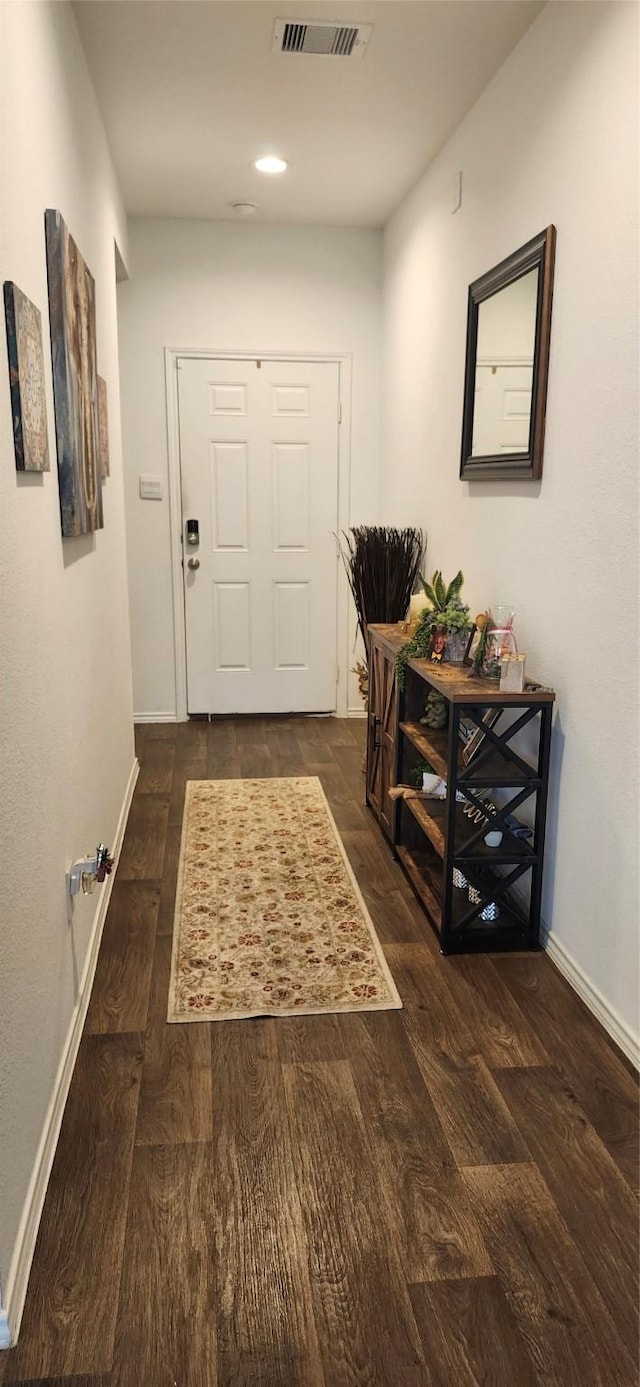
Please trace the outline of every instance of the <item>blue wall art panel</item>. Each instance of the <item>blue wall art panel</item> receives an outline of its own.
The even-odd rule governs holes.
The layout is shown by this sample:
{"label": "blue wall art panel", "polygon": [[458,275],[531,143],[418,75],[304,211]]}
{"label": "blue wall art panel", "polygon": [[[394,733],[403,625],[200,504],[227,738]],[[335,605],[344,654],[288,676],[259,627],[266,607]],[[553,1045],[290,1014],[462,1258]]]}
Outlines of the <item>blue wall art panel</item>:
{"label": "blue wall art panel", "polygon": [[13,282],[8,281],[3,284],[15,457],[16,469],[41,472],[50,470],[41,319],[40,312]]}
{"label": "blue wall art panel", "polygon": [[98,387],[96,345],[95,282],[59,212],[47,209],[45,217],[50,324],[62,534],[76,537],[103,527],[103,516],[99,450]]}

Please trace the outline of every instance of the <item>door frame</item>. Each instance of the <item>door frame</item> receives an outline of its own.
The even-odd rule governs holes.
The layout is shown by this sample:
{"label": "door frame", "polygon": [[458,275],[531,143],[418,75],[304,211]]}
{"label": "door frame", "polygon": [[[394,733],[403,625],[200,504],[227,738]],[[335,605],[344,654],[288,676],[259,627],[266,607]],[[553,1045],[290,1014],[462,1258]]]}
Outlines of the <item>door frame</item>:
{"label": "door frame", "polygon": [[[305,362],[312,364],[330,363],[338,365],[338,535],[349,528],[350,502],[352,353],[319,353],[288,351],[250,351],[165,347],[165,370],[168,460],[168,486],[173,614],[176,716],[178,722],[187,721],[187,682],[186,631],[182,558],[183,553],[178,381],[178,358],[215,360]],[[337,557],[336,655],[337,679],[335,716],[344,717],[348,715],[349,661],[349,587],[344,566]]]}

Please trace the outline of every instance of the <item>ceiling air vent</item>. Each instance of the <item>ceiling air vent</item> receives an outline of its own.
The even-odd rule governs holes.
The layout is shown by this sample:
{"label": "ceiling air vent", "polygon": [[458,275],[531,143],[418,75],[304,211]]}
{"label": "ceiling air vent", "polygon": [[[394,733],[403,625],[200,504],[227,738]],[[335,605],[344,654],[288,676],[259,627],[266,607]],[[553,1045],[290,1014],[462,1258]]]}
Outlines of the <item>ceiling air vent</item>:
{"label": "ceiling air vent", "polygon": [[362,58],[372,31],[372,25],[360,25],[356,26],[342,25],[327,21],[316,21],[306,22],[291,20],[276,20],[271,51],[285,53]]}

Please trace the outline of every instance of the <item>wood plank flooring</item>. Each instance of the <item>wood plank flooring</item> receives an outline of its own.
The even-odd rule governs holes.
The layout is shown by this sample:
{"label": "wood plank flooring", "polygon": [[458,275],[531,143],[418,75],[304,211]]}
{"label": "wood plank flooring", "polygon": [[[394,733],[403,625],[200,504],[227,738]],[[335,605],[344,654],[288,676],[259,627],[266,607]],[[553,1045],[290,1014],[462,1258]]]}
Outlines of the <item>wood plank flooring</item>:
{"label": "wood plank flooring", "polygon": [[[4,1387],[418,1387],[638,1387],[637,1247],[638,1089],[627,1063],[544,955],[446,958],[363,803],[362,722],[316,718],[255,718],[144,727],[136,733],[141,771],[106,922],[94,988],[42,1218],[19,1344],[0,1359]],[[312,774],[320,777],[405,1004],[402,1011],[168,1026],[165,1019],[184,785],[188,779]]]}

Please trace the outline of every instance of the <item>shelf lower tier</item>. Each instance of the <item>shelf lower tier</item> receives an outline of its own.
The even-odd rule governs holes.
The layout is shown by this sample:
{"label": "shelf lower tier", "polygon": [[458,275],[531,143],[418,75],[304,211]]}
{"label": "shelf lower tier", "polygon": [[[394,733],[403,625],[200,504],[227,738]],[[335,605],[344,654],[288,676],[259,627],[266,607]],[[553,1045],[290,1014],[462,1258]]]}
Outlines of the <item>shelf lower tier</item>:
{"label": "shelf lower tier", "polygon": [[[496,922],[484,922],[478,916],[464,929],[460,929],[460,924],[471,908],[466,891],[454,887],[452,905],[452,933],[468,939],[480,934],[492,938],[499,933],[517,934],[522,940],[526,940],[528,928],[526,919],[516,908],[511,906],[506,895],[498,898],[500,914]],[[489,884],[485,883],[486,895],[490,896]]]}
{"label": "shelf lower tier", "polygon": [[[433,799],[426,801],[418,799],[408,799],[403,802],[442,859],[444,857],[445,845],[445,825],[446,801]],[[428,802],[429,808],[425,807]]]}
{"label": "shelf lower tier", "polygon": [[[535,852],[526,840],[518,839],[503,827],[503,841],[499,848],[493,849],[488,847],[481,836],[471,850],[465,851],[465,844],[478,832],[477,827],[464,814],[462,806],[458,804],[456,811],[455,849],[455,860],[462,865],[465,861],[482,863],[488,866],[499,863],[516,864],[525,862],[533,866],[537,859]],[[447,804],[445,799],[409,799],[404,801],[408,809],[440,857],[444,859]]]}
{"label": "shelf lower tier", "polygon": [[422,757],[432,764],[436,773],[446,780],[448,773],[448,734],[446,730],[439,731],[423,728],[420,723],[400,722],[400,730]]}
{"label": "shelf lower tier", "polygon": [[[470,905],[466,889],[453,888],[451,922],[448,928],[443,928],[443,877],[441,864],[430,850],[397,843],[396,854],[412,886],[440,940],[442,952],[446,954],[488,951],[523,951],[531,949],[527,918],[507,896],[499,899],[500,916],[493,922],[486,922],[477,917],[465,928],[460,928],[461,922],[468,913]],[[483,895],[490,896],[490,883],[485,881]]]}
{"label": "shelf lower tier", "polygon": [[530,942],[524,933],[497,924],[492,930],[487,928],[473,932],[466,931],[459,934],[440,936],[441,952],[446,956],[458,954],[524,952],[539,951],[543,946],[538,942]]}
{"label": "shelf lower tier", "polygon": [[[540,788],[542,782],[538,776],[535,766],[526,764],[520,756],[518,765],[498,749],[489,751],[481,746],[479,753],[466,766],[463,757],[463,745],[459,744],[457,760],[458,787],[462,789],[467,783],[470,789],[495,788]],[[398,728],[404,737],[423,758],[432,764],[436,773],[446,780],[448,776],[448,731],[425,728],[418,722],[401,721]]]}
{"label": "shelf lower tier", "polygon": [[427,854],[398,844],[396,852],[415,891],[439,933],[442,923],[441,897],[442,883],[442,874],[435,871]]}

